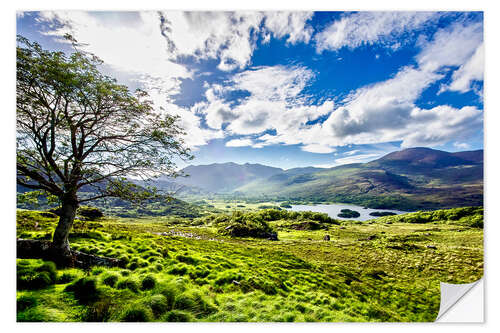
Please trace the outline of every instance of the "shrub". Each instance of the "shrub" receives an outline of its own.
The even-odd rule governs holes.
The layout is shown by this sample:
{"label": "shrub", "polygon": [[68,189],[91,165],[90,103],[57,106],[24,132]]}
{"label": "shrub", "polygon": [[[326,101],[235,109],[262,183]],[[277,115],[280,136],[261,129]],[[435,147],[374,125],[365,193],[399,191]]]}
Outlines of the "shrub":
{"label": "shrub", "polygon": [[29,308],[31,308],[37,305],[37,301],[35,297],[31,296],[19,296],[21,297],[17,298],[17,311],[24,311]]}
{"label": "shrub", "polygon": [[136,304],[132,306],[131,306],[124,311],[121,317],[121,321],[126,322],[147,322],[152,320],[152,314],[150,309],[143,305]]}
{"label": "shrub", "polygon": [[157,282],[154,276],[151,275],[145,276],[141,282],[141,289],[144,290],[149,290],[154,288],[155,287]]}
{"label": "shrub", "polygon": [[[275,231],[266,221],[269,217],[266,217],[261,214],[249,213],[245,213],[238,211],[234,211],[228,223],[222,224],[219,228],[219,233],[233,237],[243,237],[266,238],[270,238],[277,239],[277,235]],[[264,211],[271,215],[274,210]]]}
{"label": "shrub", "polygon": [[97,280],[93,277],[84,277],[79,279],[75,282],[69,285],[65,289],[64,291],[73,292],[74,296],[80,303],[85,304],[89,303],[96,300],[99,296],[99,291],[97,288]]}
{"label": "shrub", "polygon": [[77,214],[82,216],[89,220],[95,220],[104,216],[104,215],[101,210],[97,208],[89,206],[80,206],[77,211]]}

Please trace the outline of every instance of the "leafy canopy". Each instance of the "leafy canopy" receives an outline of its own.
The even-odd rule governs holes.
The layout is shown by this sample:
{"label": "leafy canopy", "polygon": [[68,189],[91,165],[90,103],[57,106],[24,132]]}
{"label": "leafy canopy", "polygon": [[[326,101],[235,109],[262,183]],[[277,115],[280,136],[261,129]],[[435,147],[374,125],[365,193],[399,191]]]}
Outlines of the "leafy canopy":
{"label": "leafy canopy", "polygon": [[174,158],[187,159],[191,158],[182,138],[185,134],[178,124],[178,116],[169,115],[164,109],[155,110],[145,91],[130,92],[126,86],[118,84],[115,79],[101,73],[98,68],[103,62],[92,54],[79,50],[77,42],[70,36],[66,38],[74,46],[74,52],[70,54],[45,50],[38,44],[18,35],[17,42],[17,181],[20,185],[55,196],[60,199],[68,195],[75,195],[84,186],[96,194],[79,202],[110,196],[132,200],[143,200],[157,195],[154,188],[138,186],[127,180],[131,178],[147,180],[162,174],[177,176]]}

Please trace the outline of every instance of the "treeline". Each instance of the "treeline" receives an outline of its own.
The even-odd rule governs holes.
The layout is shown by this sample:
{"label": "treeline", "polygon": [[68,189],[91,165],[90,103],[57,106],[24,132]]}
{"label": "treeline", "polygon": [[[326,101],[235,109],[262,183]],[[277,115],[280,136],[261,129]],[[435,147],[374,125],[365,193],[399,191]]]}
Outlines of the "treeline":
{"label": "treeline", "polygon": [[461,208],[456,208],[444,210],[428,211],[421,211],[399,215],[378,218],[378,220],[383,222],[400,223],[413,223],[417,224],[430,223],[447,223],[479,228],[483,228],[484,222],[484,211],[483,207],[465,207]]}
{"label": "treeline", "polygon": [[260,211],[250,212],[234,211],[231,215],[225,214],[213,214],[197,219],[194,223],[207,225],[217,227],[219,233],[225,235],[237,237],[276,238],[276,230],[268,223],[273,221],[285,220],[294,222],[309,221],[325,224],[339,224],[339,221],[330,217],[325,213],[306,211],[299,212],[273,209],[258,210]]}

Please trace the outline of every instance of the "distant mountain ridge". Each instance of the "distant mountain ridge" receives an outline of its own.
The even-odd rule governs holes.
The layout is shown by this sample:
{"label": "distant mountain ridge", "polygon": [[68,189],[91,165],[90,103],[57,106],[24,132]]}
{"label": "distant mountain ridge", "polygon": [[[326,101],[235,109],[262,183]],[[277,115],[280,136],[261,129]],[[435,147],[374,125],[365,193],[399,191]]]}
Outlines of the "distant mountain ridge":
{"label": "distant mountain ridge", "polygon": [[204,191],[209,193],[228,194],[256,198],[260,197],[286,199],[348,202],[368,205],[374,208],[394,208],[407,209],[453,207],[467,205],[482,205],[483,195],[483,150],[469,151],[452,153],[428,148],[416,147],[393,152],[371,162],[342,165],[327,169],[311,167],[295,168],[287,170],[258,164],[217,163],[208,165],[188,166],[182,171],[190,176],[173,180],[190,190]]}

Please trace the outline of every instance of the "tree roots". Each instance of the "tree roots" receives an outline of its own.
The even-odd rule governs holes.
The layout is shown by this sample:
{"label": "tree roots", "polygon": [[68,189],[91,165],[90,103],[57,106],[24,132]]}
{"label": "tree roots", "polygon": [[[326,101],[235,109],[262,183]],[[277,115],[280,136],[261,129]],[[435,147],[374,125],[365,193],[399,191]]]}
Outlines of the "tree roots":
{"label": "tree roots", "polygon": [[41,259],[55,262],[58,267],[74,267],[86,269],[90,268],[92,266],[106,266],[108,267],[121,266],[121,261],[117,259],[105,257],[101,257],[74,250],[70,250],[68,255],[61,254],[61,250],[53,248],[52,242],[45,240],[17,239],[17,258],[30,259]]}

